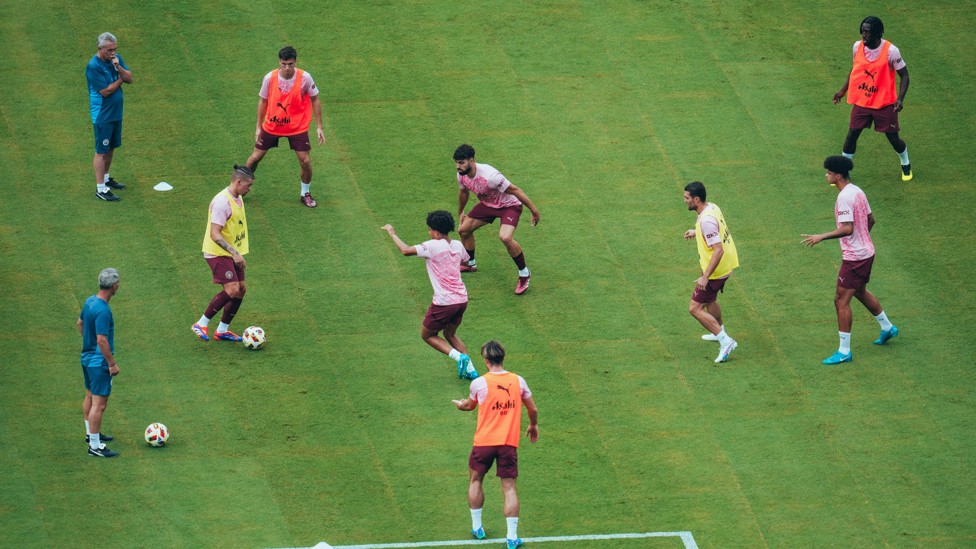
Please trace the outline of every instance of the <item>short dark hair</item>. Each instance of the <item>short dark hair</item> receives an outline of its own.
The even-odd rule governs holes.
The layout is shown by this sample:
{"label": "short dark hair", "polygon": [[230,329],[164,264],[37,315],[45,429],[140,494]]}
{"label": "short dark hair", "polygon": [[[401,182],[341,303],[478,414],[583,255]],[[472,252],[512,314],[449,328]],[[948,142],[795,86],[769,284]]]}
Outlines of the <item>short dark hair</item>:
{"label": "short dark hair", "polygon": [[502,365],[505,358],[505,349],[498,341],[492,340],[484,344],[481,349],[481,356],[489,363],[495,365]]}
{"label": "short dark hair", "polygon": [[278,55],[280,60],[288,60],[297,59],[297,52],[294,47],[290,46],[285,46],[280,50]]}
{"label": "short dark hair", "polygon": [[867,16],[861,23],[858,28],[858,32],[860,33],[861,27],[867,22],[871,27],[872,32],[877,34],[879,36],[883,35],[884,29],[883,23],[879,17],[873,16]]}
{"label": "short dark hair", "polygon": [[233,171],[233,178],[238,179],[245,179],[254,180],[255,176],[252,170],[245,166],[235,164]]}
{"label": "short dark hair", "polygon": [[703,203],[706,202],[706,196],[707,196],[705,187],[703,183],[698,181],[694,181],[686,185],[684,189],[692,197],[698,197]]}
{"label": "short dark hair", "polygon": [[823,165],[824,168],[829,171],[840,175],[849,180],[849,173],[855,167],[852,159],[842,156],[829,156],[824,160]]}
{"label": "short dark hair", "polygon": [[471,146],[467,144],[463,144],[458,146],[452,158],[456,161],[472,159],[475,157],[475,149]]}
{"label": "short dark hair", "polygon": [[427,225],[432,229],[446,235],[453,231],[455,227],[453,216],[448,211],[443,210],[429,212],[426,221]]}

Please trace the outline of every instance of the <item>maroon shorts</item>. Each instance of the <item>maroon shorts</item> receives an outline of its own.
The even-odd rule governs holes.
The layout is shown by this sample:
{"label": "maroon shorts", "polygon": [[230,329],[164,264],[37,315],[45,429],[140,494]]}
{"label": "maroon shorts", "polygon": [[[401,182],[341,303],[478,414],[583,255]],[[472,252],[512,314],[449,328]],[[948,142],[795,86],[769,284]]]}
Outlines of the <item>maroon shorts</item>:
{"label": "maroon shorts", "polygon": [[691,299],[698,303],[706,304],[716,302],[719,292],[724,292],[724,286],[729,277],[727,276],[723,278],[710,280],[709,279],[704,290],[699,290],[696,284]]}
{"label": "maroon shorts", "polygon": [[850,261],[844,260],[839,271],[837,282],[838,287],[857,290],[865,287],[869,282],[875,255],[860,261]]}
{"label": "maroon shorts", "polygon": [[870,128],[873,122],[876,131],[884,133],[899,132],[898,115],[893,104],[879,109],[874,109],[853,105],[850,118],[850,129],[863,129]]}
{"label": "maroon shorts", "polygon": [[463,303],[450,305],[438,305],[432,304],[428,309],[423,320],[423,326],[431,330],[440,331],[450,325],[457,326],[461,324],[467,305],[467,301]]}
{"label": "maroon shorts", "polygon": [[283,138],[288,139],[292,150],[306,152],[311,150],[310,140],[308,131],[302,133],[289,136],[280,136],[269,133],[262,128],[259,140],[255,144],[255,149],[267,151],[278,146],[279,139]]}
{"label": "maroon shorts", "polygon": [[469,468],[484,476],[489,471],[493,464],[497,459],[496,476],[500,478],[518,478],[518,463],[517,448],[513,446],[502,445],[500,446],[474,446],[469,457]]}
{"label": "maroon shorts", "polygon": [[225,256],[216,256],[218,257],[205,258],[213,273],[213,282],[216,284],[223,284],[231,282],[243,282],[245,279],[244,269],[238,266],[231,257]]}
{"label": "maroon shorts", "polygon": [[501,218],[501,225],[508,225],[517,227],[523,207],[521,204],[502,208],[495,208],[486,206],[479,202],[468,212],[467,216],[477,220],[486,222],[490,224],[497,218]]}

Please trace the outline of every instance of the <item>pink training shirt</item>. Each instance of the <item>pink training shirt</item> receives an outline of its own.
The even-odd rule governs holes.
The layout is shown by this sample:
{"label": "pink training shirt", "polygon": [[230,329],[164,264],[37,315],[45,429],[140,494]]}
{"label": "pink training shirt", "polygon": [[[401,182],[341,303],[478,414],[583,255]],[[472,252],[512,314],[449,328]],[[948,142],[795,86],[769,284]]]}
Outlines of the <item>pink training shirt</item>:
{"label": "pink training shirt", "polygon": [[459,188],[465,188],[475,193],[481,203],[487,206],[497,209],[521,205],[520,201],[514,196],[504,192],[512,185],[499,171],[487,164],[476,163],[476,176],[472,179],[466,175],[458,174],[458,180]]}
{"label": "pink training shirt", "polygon": [[709,212],[716,207],[712,204],[708,203],[699,216],[701,223],[701,229],[704,234],[703,238],[707,246],[712,247],[716,244],[722,243],[722,237],[717,219]]}
{"label": "pink training shirt", "polygon": [[[906,66],[899,49],[893,44],[890,44],[888,52],[888,64],[893,70],[897,71]],[[883,41],[877,48],[873,49],[864,48],[865,58],[870,62],[875,62],[883,49]],[[862,41],[858,41],[854,43],[852,52],[855,58],[859,49],[862,45]]]}
{"label": "pink training shirt", "polygon": [[459,240],[434,239],[415,246],[417,256],[425,259],[428,273],[434,292],[432,301],[434,305],[453,305],[468,302],[468,297],[466,288],[461,278],[460,267],[462,261],[468,261],[470,257]]}
{"label": "pink training shirt", "polygon": [[868,215],[872,213],[865,193],[856,185],[849,183],[839,193],[835,205],[835,216],[838,229],[845,222],[853,222],[853,234],[840,238],[843,261],[860,261],[865,260],[875,255],[875,250],[868,226]]}

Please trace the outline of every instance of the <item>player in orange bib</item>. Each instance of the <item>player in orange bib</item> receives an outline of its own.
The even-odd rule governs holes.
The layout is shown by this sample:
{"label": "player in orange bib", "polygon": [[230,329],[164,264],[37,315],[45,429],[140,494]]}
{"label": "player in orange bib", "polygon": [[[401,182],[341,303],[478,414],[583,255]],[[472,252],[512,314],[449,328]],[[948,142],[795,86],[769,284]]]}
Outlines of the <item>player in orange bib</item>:
{"label": "player in orange bib", "polygon": [[[906,144],[899,136],[898,112],[902,111],[910,80],[907,68],[899,49],[888,41],[882,39],[884,28],[882,21],[878,17],[868,16],[862,22],[859,29],[862,38],[853,45],[853,66],[847,80],[833,98],[835,104],[839,103],[846,93],[848,103],[852,105],[849,130],[843,146],[842,155],[853,160],[860,133],[874,123],[875,131],[884,133],[900,159],[902,181],[910,181],[913,177]],[[896,94],[896,74],[901,80]]]}
{"label": "player in orange bib", "polygon": [[481,353],[487,368],[487,374],[472,381],[467,399],[452,401],[459,410],[468,411],[478,408],[477,426],[472,450],[469,457],[470,479],[468,498],[472,521],[472,535],[478,539],[486,538],[481,518],[484,499],[483,478],[497,459],[496,474],[500,479],[504,497],[504,512],[507,524],[507,545],[509,549],[515,549],[523,544],[517,533],[519,508],[516,484],[518,474],[517,451],[521,429],[521,414],[523,406],[527,412],[530,423],[525,434],[533,444],[539,439],[538,412],[529,388],[522,376],[506,371],[504,367],[505,350],[498,341],[489,341],[482,346]]}

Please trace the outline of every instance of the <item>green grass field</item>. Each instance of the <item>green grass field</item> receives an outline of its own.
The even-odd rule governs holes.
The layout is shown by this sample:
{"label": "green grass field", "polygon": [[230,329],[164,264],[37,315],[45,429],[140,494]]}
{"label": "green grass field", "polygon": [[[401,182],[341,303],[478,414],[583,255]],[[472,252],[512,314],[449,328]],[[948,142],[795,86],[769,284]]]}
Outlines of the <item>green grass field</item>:
{"label": "green grass field", "polygon": [[[521,187],[542,211],[542,223],[517,229],[534,277],[527,295],[513,296],[516,272],[491,226],[477,232],[479,272],[465,277],[471,300],[460,334],[473,351],[492,338],[507,345],[510,369],[526,377],[541,411],[540,443],[521,447],[522,537],[690,530],[701,548],[976,547],[976,350],[970,320],[974,291],[973,175],[976,170],[973,2],[560,1],[538,2],[170,2],[70,7],[50,0],[0,2],[0,37],[8,52],[0,61],[0,157],[5,183],[0,209],[0,356],[7,378],[0,386],[0,547],[277,547],[467,539],[467,458],[476,416],[457,412],[449,401],[467,394],[451,363],[419,340],[420,321],[432,294],[422,260],[401,257],[380,226],[391,222],[409,245],[427,239],[423,217],[432,209],[457,210],[452,151],[464,141]],[[877,260],[871,286],[902,334],[885,347],[871,346],[879,325],[855,303],[852,364],[827,369],[819,364],[838,344],[832,290],[841,255],[836,241],[804,249],[799,234],[830,230],[836,192],[823,181],[822,158],[840,152],[850,107],[829,101],[846,76],[860,19],[879,15],[907,61],[912,83],[901,119],[916,179],[901,183],[897,158],[884,138],[870,130],[861,137],[852,179],[867,192],[876,217]],[[271,335],[266,351],[195,339],[189,329],[216,290],[199,252],[207,204],[252,149],[257,89],[284,44],[292,44],[320,87],[328,143],[313,150],[315,211],[299,205],[297,163],[288,149],[269,152],[247,201],[251,240],[246,299],[233,327],[261,324]],[[681,200],[683,185],[697,178],[726,213],[743,265],[720,300],[729,332],[741,345],[722,366],[686,308],[698,264],[694,244],[680,238],[695,220]],[[119,375],[103,423],[121,457],[99,461],[84,453],[76,317],[103,267],[119,268],[123,286],[113,301]],[[110,172],[129,186],[117,204],[93,197],[92,142],[84,68],[105,30],[113,32],[136,81],[126,89],[125,134]],[[550,548],[678,548],[676,537],[546,544]],[[485,526],[490,538],[505,536],[500,491],[493,475],[486,484]],[[144,427],[155,420],[170,426],[170,446],[152,450],[141,441]],[[175,185],[169,194],[151,190],[159,180]]]}

